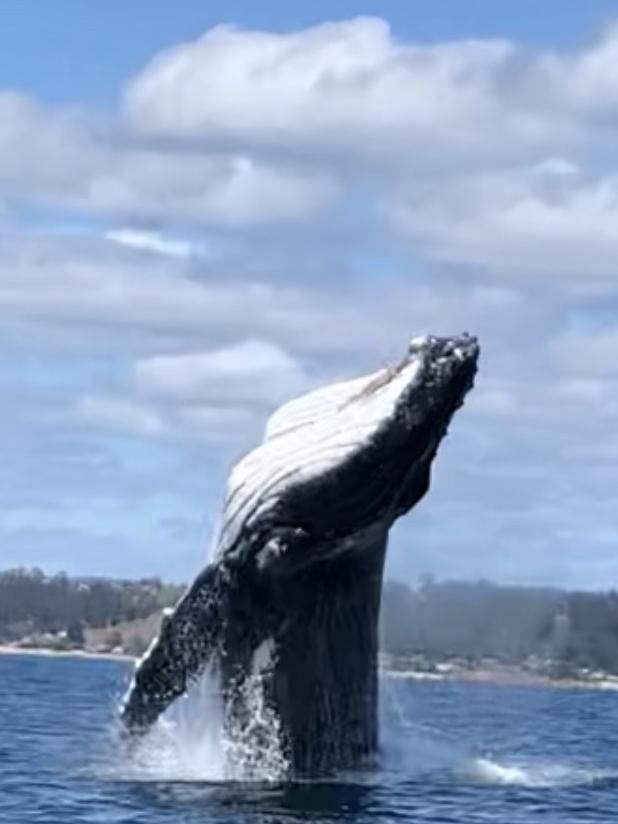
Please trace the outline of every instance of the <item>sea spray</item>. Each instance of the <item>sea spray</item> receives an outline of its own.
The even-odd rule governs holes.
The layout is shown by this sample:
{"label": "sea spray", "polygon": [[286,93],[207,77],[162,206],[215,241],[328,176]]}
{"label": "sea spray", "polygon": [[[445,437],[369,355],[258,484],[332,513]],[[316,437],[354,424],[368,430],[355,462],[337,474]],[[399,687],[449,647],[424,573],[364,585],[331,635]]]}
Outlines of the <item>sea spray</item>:
{"label": "sea spray", "polygon": [[217,679],[213,672],[207,671],[193,683],[187,694],[177,701],[170,709],[145,735],[138,737],[127,737],[124,733],[120,739],[119,757],[115,772],[118,776],[133,780],[156,781],[218,781],[226,779],[222,740],[222,703]]}
{"label": "sea spray", "polygon": [[553,762],[535,762],[497,761],[490,758],[475,758],[463,764],[456,772],[456,778],[473,783],[502,786],[514,786],[532,788],[548,788],[590,786],[615,786],[618,776],[618,771],[591,766]]}
{"label": "sea spray", "polygon": [[[264,680],[271,662],[272,648],[266,643],[256,650],[251,673],[236,692],[243,711],[225,713],[218,674],[214,668],[209,669],[191,687],[185,696],[177,700],[145,736],[130,744],[115,772],[131,779],[148,781],[249,782],[277,782],[289,776],[289,765],[282,748],[279,720],[265,697]],[[379,769],[400,772],[403,763],[409,777],[427,772],[457,772],[459,765],[471,763],[470,754],[462,742],[433,727],[420,723],[406,712],[405,703],[399,696],[400,684],[391,679],[381,679],[381,753]],[[355,780],[370,781],[370,774],[355,775]]]}
{"label": "sea spray", "polygon": [[380,735],[381,765],[384,769],[400,771],[401,765],[405,763],[406,772],[412,776],[420,773],[453,770],[460,764],[470,758],[472,745],[453,734],[421,721],[417,715],[413,715],[410,706],[409,685],[398,678],[380,677]]}
{"label": "sea spray", "polygon": [[222,737],[226,767],[233,777],[243,780],[276,780],[285,776],[290,766],[282,751],[280,719],[266,698],[265,684],[275,662],[275,644],[271,638],[266,638],[254,651],[250,673],[233,693],[235,703],[242,705],[242,713],[225,712],[227,719]]}
{"label": "sea spray", "polygon": [[[223,701],[216,672],[210,671],[193,684],[186,697],[178,700],[145,737],[116,739],[112,748],[87,766],[89,773],[95,765],[98,777],[140,782],[189,783],[196,786],[231,782],[261,785],[277,785],[290,778],[289,766],[281,749],[279,722],[265,698],[262,666],[267,662],[269,649],[257,651],[253,673],[243,686],[246,710],[241,723],[224,725]],[[478,741],[467,740],[438,724],[424,724],[418,721],[408,684],[383,676],[380,683],[381,755],[374,768],[332,776],[329,781],[350,781],[356,786],[382,786],[385,781],[430,781],[443,787],[474,786],[544,789],[576,787],[616,788],[618,780],[618,770],[584,763],[515,757],[507,753],[478,755],[482,750]]]}
{"label": "sea spray", "polygon": [[254,673],[246,679],[241,688],[244,707],[242,718],[231,715],[225,727],[222,737],[224,760],[228,777],[239,780],[276,781],[284,777],[288,771],[289,765],[282,748],[280,722],[275,712],[268,704],[265,698],[264,679],[261,673]]}
{"label": "sea spray", "polygon": [[278,781],[286,775],[288,765],[281,748],[279,733],[280,727],[277,717],[265,699],[263,675],[261,671],[253,672],[243,685],[244,712],[241,718],[224,723],[224,707],[217,673],[210,668],[196,680],[184,696],[177,700],[145,736],[137,739],[121,738],[120,755],[113,770],[116,776],[145,781],[248,781],[267,782]]}

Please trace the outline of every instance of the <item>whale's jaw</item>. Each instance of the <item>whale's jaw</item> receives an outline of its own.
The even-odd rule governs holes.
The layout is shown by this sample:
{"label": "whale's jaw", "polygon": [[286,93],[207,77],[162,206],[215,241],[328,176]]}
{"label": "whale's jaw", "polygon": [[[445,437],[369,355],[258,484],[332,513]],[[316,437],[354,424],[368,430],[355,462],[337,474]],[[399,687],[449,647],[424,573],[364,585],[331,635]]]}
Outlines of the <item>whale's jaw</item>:
{"label": "whale's jaw", "polygon": [[147,729],[213,658],[218,663],[229,722],[233,725],[246,714],[244,682],[255,669],[255,653],[267,639],[271,649],[270,662],[261,675],[265,697],[280,720],[282,743],[293,772],[300,774],[324,773],[361,764],[377,748],[377,629],[384,558],[390,525],[419,501],[428,490],[431,464],[451,419],[471,387],[477,367],[478,346],[474,337],[414,339],[401,363],[366,378],[327,387],[283,406],[269,421],[264,443],[243,459],[231,473],[216,560],[203,571],[162,626],[160,635],[139,665],[120,714],[129,729]]}

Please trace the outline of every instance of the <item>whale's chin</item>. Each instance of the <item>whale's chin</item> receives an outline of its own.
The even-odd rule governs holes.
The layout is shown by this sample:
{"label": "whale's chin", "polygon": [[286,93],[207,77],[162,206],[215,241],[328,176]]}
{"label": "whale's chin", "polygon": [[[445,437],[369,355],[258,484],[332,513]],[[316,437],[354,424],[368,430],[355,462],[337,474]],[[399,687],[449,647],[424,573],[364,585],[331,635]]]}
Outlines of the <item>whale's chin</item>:
{"label": "whale's chin", "polygon": [[241,460],[231,472],[215,561],[202,572],[161,627],[160,635],[138,667],[120,714],[130,729],[147,729],[211,659],[218,663],[228,724],[237,729],[247,715],[245,680],[255,676],[256,653],[267,640],[271,654],[260,675],[266,700],[280,722],[281,743],[292,771],[299,774],[317,774],[357,766],[375,753],[377,746],[377,631],[383,568],[389,530],[394,520],[413,508],[429,489],[431,465],[451,420],[473,384],[479,349],[475,339],[465,336],[457,338],[422,338],[413,340],[402,362],[367,377],[325,387],[282,406],[269,421],[264,442]]}

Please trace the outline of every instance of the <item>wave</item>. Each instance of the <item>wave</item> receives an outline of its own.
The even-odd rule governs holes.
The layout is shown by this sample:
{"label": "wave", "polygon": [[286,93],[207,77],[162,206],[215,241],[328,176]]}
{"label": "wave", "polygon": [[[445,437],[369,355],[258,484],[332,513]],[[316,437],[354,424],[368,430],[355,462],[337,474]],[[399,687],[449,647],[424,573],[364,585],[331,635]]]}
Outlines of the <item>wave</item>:
{"label": "wave", "polygon": [[460,778],[471,782],[489,785],[535,788],[550,788],[584,786],[592,786],[602,784],[613,784],[618,782],[618,771],[600,768],[560,763],[534,763],[500,762],[487,758],[474,758],[463,764],[457,771]]}
{"label": "wave", "polygon": [[129,738],[117,727],[113,730],[111,752],[107,754],[105,771],[110,778],[137,781],[182,782],[205,782],[242,781],[277,782],[285,776],[288,765],[281,751],[278,720],[266,703],[259,674],[249,678],[245,686],[248,723],[224,728],[222,700],[216,676],[208,671],[159,720],[147,734],[137,740]]}
{"label": "wave", "polygon": [[[191,689],[187,695],[176,702],[143,738],[128,738],[116,727],[111,746],[97,765],[97,772],[115,780],[148,782],[217,784],[231,782],[274,784],[289,780],[288,766],[280,744],[278,720],[266,703],[259,674],[248,680],[246,704],[249,711],[243,727],[225,729],[218,680],[213,673],[206,673]],[[381,706],[382,752],[375,769],[332,777],[330,781],[346,781],[356,784],[380,783],[388,776],[396,781],[421,781],[429,776],[440,783],[529,788],[548,788],[586,786],[618,786],[618,771],[580,764],[500,759],[475,755],[480,751],[454,734],[411,720],[398,683],[383,690]]]}

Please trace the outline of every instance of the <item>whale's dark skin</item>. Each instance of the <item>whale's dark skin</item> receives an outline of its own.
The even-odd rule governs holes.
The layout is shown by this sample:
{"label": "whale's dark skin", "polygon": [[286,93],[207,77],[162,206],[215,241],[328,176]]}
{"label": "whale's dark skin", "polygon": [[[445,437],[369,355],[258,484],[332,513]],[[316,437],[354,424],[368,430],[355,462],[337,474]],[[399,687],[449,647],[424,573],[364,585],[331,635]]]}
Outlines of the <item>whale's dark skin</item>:
{"label": "whale's dark skin", "polygon": [[[402,362],[361,383],[359,391],[326,412],[335,432],[339,415],[359,412],[363,435],[322,469],[307,474],[303,422],[288,429],[298,429],[293,442],[285,431],[281,436],[285,480],[252,488],[252,508],[234,520],[215,560],[201,572],[172,614],[164,618],[159,637],[139,665],[120,714],[130,731],[144,731],[209,663],[214,663],[220,677],[227,723],[238,727],[247,712],[245,682],[255,670],[256,651],[267,641],[271,654],[261,676],[266,702],[279,719],[281,744],[293,775],[318,775],[360,766],[370,760],[378,748],[377,695],[378,618],[388,531],[395,520],[413,507],[428,491],[431,465],[450,420],[471,387],[477,366],[478,344],[474,338],[425,338],[414,340]],[[375,417],[383,392],[390,391],[392,404]],[[232,511],[239,494],[229,495],[227,510]],[[286,443],[295,444],[299,451],[286,453]],[[366,408],[369,422],[362,423]]]}

